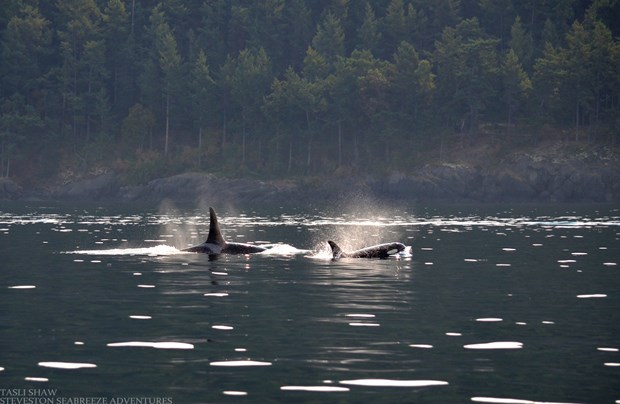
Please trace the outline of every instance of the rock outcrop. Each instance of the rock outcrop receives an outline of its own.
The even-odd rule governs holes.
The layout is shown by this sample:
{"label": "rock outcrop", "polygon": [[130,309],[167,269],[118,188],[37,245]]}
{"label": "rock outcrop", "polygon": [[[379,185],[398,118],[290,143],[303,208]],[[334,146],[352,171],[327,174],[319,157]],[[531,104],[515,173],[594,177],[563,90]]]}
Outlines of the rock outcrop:
{"label": "rock outcrop", "polygon": [[409,175],[393,174],[384,185],[378,187],[377,191],[396,198],[411,198],[423,201],[427,200],[501,202],[611,202],[620,200],[620,165],[616,160],[603,158],[592,161],[576,156],[569,159],[549,159],[522,153],[510,156],[494,167],[473,167],[467,164],[438,164],[425,166],[417,172]]}
{"label": "rock outcrop", "polygon": [[605,148],[567,151],[560,146],[529,154],[523,151],[513,153],[500,160],[482,161],[472,164],[471,160],[450,163],[430,164],[408,173],[396,172],[386,176],[363,177],[331,176],[307,179],[270,181],[228,178],[202,173],[187,173],[156,179],[141,185],[123,186],[119,176],[110,172],[41,190],[24,190],[10,179],[0,179],[0,199],[14,199],[27,198],[81,201],[158,201],[166,199],[195,203],[240,202],[277,203],[296,202],[324,202],[330,199],[341,199],[351,195],[366,195],[381,198],[417,201],[476,202],[620,202],[620,158]]}

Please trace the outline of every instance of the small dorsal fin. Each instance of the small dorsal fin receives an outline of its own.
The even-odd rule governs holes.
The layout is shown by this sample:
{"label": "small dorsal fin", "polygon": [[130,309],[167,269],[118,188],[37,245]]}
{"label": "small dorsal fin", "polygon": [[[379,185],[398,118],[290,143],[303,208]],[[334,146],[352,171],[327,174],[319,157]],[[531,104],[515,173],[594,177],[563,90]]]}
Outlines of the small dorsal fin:
{"label": "small dorsal fin", "polygon": [[340,247],[334,242],[330,240],[328,242],[332,250],[333,256],[334,259],[339,258],[344,255],[344,254]]}
{"label": "small dorsal fin", "polygon": [[209,208],[210,216],[210,221],[209,232],[208,237],[206,241],[207,244],[213,244],[221,246],[225,246],[226,242],[223,237],[220,230],[216,214],[212,207]]}

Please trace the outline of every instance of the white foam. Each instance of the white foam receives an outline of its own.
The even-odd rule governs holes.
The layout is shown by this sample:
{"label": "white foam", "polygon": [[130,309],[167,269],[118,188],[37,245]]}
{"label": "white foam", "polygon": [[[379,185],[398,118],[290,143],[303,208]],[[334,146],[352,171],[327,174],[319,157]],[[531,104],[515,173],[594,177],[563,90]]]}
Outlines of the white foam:
{"label": "white foam", "polygon": [[146,256],[162,256],[182,254],[190,254],[180,250],[175,247],[166,245],[157,245],[159,246],[136,248],[119,248],[95,250],[77,250],[64,252],[67,254],[94,255],[99,255],[118,256],[127,255],[131,256],[135,255]]}
{"label": "white foam", "polygon": [[291,245],[287,244],[266,244],[261,246],[268,249],[259,253],[262,255],[285,256],[290,256],[300,254],[305,254],[311,252],[310,250],[299,249]]}

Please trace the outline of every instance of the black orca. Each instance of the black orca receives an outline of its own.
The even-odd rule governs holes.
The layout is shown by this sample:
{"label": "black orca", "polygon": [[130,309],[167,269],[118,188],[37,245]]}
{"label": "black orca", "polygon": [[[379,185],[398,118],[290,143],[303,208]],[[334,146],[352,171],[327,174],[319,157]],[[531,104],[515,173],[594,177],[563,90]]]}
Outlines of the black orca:
{"label": "black orca", "polygon": [[350,252],[345,252],[334,242],[330,240],[328,243],[332,249],[333,259],[344,258],[388,258],[389,256],[405,250],[405,245],[401,243],[397,242],[386,243],[368,247]]}
{"label": "black orca", "polygon": [[229,242],[226,242],[221,233],[215,211],[210,206],[210,222],[209,231],[207,239],[204,243],[184,249],[181,251],[201,253],[205,253],[210,255],[229,254],[248,254],[261,252],[266,250],[266,248],[250,244]]}

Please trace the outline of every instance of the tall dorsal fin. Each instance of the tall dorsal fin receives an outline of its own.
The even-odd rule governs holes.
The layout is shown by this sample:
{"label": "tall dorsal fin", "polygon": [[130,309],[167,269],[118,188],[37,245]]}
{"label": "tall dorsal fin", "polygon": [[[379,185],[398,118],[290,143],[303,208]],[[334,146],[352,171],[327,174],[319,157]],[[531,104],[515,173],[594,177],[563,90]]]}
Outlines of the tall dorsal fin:
{"label": "tall dorsal fin", "polygon": [[339,246],[334,242],[330,240],[328,242],[332,250],[334,260],[335,259],[345,255]]}
{"label": "tall dorsal fin", "polygon": [[226,242],[223,237],[220,230],[216,214],[212,207],[209,208],[210,216],[210,221],[209,232],[208,237],[206,241],[207,244],[213,244],[221,246],[225,246]]}

